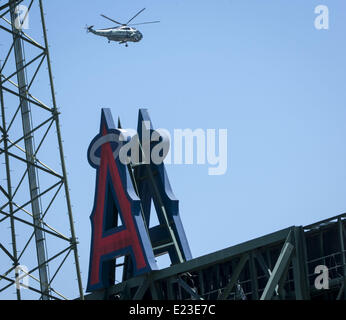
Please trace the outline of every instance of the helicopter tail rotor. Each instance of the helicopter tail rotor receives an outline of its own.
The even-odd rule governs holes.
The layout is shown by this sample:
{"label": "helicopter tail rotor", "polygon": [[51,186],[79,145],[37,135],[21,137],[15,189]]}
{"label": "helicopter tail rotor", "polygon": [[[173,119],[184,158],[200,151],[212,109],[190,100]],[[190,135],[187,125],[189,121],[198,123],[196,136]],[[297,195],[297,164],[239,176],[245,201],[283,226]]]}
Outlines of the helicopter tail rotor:
{"label": "helicopter tail rotor", "polygon": [[86,24],[85,28],[87,33],[91,32],[93,27],[95,26],[91,25],[93,26],[87,26]]}

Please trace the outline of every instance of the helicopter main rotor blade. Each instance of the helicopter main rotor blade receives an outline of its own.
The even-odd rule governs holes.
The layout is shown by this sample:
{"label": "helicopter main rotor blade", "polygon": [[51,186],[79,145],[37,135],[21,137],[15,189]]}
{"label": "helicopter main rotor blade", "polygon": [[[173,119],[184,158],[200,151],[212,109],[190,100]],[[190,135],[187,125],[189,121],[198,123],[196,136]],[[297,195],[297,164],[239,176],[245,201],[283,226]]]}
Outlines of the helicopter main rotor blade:
{"label": "helicopter main rotor blade", "polygon": [[144,8],[141,10],[130,19],[126,24],[127,25],[135,18],[146,9]]}
{"label": "helicopter main rotor blade", "polygon": [[121,23],[106,16],[102,14],[101,15],[101,16],[115,23],[121,25],[125,25]]}
{"label": "helicopter main rotor blade", "polygon": [[111,27],[109,28],[97,29],[97,31],[102,30],[100,31],[109,30],[114,30],[120,28],[118,27]]}
{"label": "helicopter main rotor blade", "polygon": [[158,23],[161,21],[153,21],[151,22],[145,22],[141,23],[131,24],[129,26],[141,25],[145,24]]}

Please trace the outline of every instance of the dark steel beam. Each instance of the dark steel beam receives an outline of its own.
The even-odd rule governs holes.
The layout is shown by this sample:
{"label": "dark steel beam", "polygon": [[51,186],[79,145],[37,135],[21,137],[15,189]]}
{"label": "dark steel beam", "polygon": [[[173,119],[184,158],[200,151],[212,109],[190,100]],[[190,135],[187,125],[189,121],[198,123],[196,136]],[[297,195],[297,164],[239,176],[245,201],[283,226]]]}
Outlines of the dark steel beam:
{"label": "dark steel beam", "polygon": [[294,246],[289,242],[285,242],[284,246],[279,256],[272,273],[269,279],[260,299],[261,300],[269,300],[272,298],[275,288],[278,284],[289,262],[294,249]]}
{"label": "dark steel beam", "polygon": [[[345,239],[343,222],[339,216],[338,221],[338,234],[340,243],[341,257],[342,266],[344,281],[342,288],[343,288],[343,294],[345,301],[346,299],[346,266],[345,247]],[[341,289],[340,292],[342,292]]]}
{"label": "dark steel beam", "polygon": [[249,264],[250,270],[251,283],[252,299],[254,300],[258,300],[258,281],[257,277],[258,277],[257,273],[257,269],[256,269],[254,253],[252,251],[250,254]]}
{"label": "dark steel beam", "polygon": [[295,227],[293,231],[294,242],[295,250],[295,254],[292,259],[293,270],[294,276],[294,282],[296,298],[298,300],[306,300],[310,299],[309,290],[309,286],[307,272],[307,264],[305,242],[304,231],[302,227]]}
{"label": "dark steel beam", "polygon": [[145,278],[144,278],[142,283],[141,284],[138,288],[132,300],[141,300],[143,297],[145,293],[148,289],[150,285],[151,281],[150,277],[149,276]]}
{"label": "dark steel beam", "polygon": [[191,295],[191,297],[195,300],[204,300],[203,298],[199,296],[195,289],[191,288],[184,280],[183,281],[179,275],[177,278],[177,282],[187,293]]}
{"label": "dark steel beam", "polygon": [[244,254],[240,259],[238,264],[236,268],[232,274],[230,281],[219,296],[218,299],[219,300],[226,300],[229,295],[230,294],[240,275],[240,274],[249,258],[249,256],[248,254]]}
{"label": "dark steel beam", "polygon": [[[285,241],[289,233],[293,227],[290,227],[243,243],[218,251],[201,257],[190,260],[180,264],[173,265],[170,267],[152,272],[151,276],[153,282],[159,281],[163,280],[167,282],[168,299],[173,298],[172,283],[177,275],[187,272],[199,271],[215,264],[222,263],[243,255],[249,251],[270,245],[278,244]],[[116,284],[109,289],[110,294],[115,294],[122,291],[125,283],[131,288],[138,286],[142,281],[142,277],[135,277],[121,283]],[[87,299],[102,299],[102,293],[98,292],[94,292],[86,296]]]}

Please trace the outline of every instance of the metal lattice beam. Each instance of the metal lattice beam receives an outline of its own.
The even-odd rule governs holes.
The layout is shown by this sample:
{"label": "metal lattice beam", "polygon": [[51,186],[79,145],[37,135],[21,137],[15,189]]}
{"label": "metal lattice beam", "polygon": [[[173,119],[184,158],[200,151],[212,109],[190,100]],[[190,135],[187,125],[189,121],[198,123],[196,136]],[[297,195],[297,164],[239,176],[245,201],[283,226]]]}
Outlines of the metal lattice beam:
{"label": "metal lattice beam", "polygon": [[[77,242],[74,226],[60,127],[58,110],[55,95],[52,70],[50,62],[44,12],[41,0],[21,1],[12,0],[0,6],[0,31],[2,42],[6,37],[7,41],[1,48],[6,50],[0,52],[0,97],[1,119],[0,155],[4,160],[4,166],[0,171],[6,173],[5,184],[0,185],[1,200],[0,205],[0,230],[10,227],[11,235],[8,240],[0,239],[0,250],[8,259],[8,270],[0,270],[0,282],[6,279],[10,283],[1,288],[0,292],[7,290],[18,280],[19,274],[17,267],[21,264],[25,265],[25,256],[36,254],[37,262],[30,270],[27,275],[38,283],[38,289],[28,285],[29,290],[39,294],[39,299],[66,299],[65,294],[56,288],[56,280],[67,263],[74,264],[77,278],[76,285],[80,298],[84,298],[80,272]],[[27,4],[27,10],[22,22],[28,17],[38,17],[35,25],[40,26],[43,38],[42,44],[29,35],[30,29],[26,32],[15,23],[20,19],[17,8],[19,4]],[[51,211],[60,215],[67,209],[67,225],[70,230],[60,230],[47,221],[52,217]],[[59,252],[51,252],[47,245],[47,237],[58,244]],[[43,149],[56,144],[57,154],[53,155]],[[47,87],[43,89],[42,84],[37,88],[37,82],[48,77]],[[21,289],[16,287],[17,300],[22,298]],[[47,165],[56,159],[60,160],[60,165]],[[18,241],[18,234],[25,239],[24,243]],[[51,102],[44,102],[49,95]],[[42,189],[41,182],[47,184]],[[50,266],[54,274],[50,276]],[[39,142],[36,148],[35,137]],[[14,280],[9,277],[13,272]],[[37,11],[31,16],[33,9]],[[65,215],[58,219],[66,219]],[[73,253],[72,262],[69,257]],[[10,249],[7,243],[12,243]],[[45,98],[39,99],[40,94]],[[66,209],[62,211],[62,204]],[[3,262],[2,267],[7,265]]]}

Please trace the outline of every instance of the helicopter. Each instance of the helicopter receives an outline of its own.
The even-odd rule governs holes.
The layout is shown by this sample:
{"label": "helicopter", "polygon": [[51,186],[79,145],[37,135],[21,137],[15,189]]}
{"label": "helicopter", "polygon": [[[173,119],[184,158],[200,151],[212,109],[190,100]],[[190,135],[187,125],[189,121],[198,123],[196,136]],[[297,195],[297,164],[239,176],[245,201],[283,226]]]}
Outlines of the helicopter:
{"label": "helicopter", "polygon": [[116,24],[121,25],[119,26],[110,28],[100,29],[93,29],[94,26],[86,26],[87,33],[91,32],[96,35],[108,38],[108,44],[112,41],[118,42],[120,44],[125,44],[126,47],[128,47],[128,42],[139,42],[143,37],[142,33],[138,30],[131,26],[140,25],[146,24],[157,23],[161,21],[155,21],[145,22],[133,24],[128,24],[132,21],[140,14],[146,9],[144,8],[137,13],[129,20],[125,23],[121,23],[102,14],[101,15],[102,17],[111,21]]}

